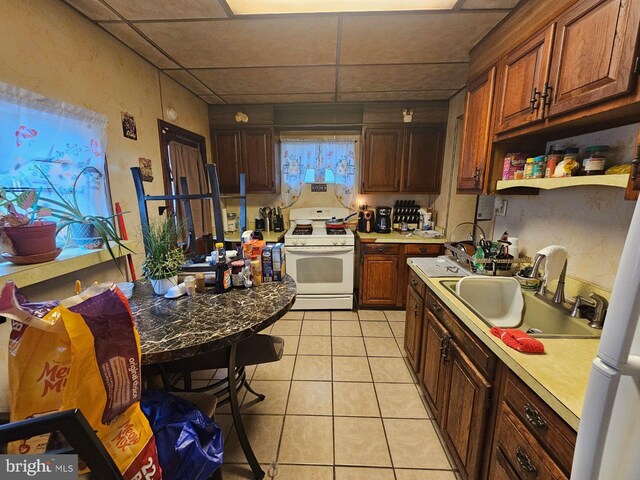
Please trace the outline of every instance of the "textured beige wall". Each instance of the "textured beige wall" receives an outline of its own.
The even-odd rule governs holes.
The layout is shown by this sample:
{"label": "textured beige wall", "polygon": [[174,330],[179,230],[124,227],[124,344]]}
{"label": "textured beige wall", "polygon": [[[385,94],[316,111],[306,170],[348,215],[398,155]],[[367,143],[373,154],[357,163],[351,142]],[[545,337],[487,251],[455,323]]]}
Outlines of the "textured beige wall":
{"label": "textured beige wall", "polygon": [[434,201],[434,207],[438,215],[437,224],[445,229],[447,236],[455,226],[462,222],[473,221],[477,196],[473,195],[460,195],[456,193],[456,186],[462,131],[462,117],[464,113],[465,101],[465,91],[462,91],[450,99],[448,117],[445,147],[441,193]]}
{"label": "textured beige wall", "polygon": [[[0,29],[2,36],[0,43],[0,81],[33,91],[42,95],[67,102],[107,115],[109,119],[107,156],[112,198],[122,204],[123,209],[132,211],[125,217],[130,237],[140,235],[136,199],[129,167],[138,165],[138,157],[152,158],[156,181],[147,186],[150,193],[163,192],[157,122],[162,116],[163,108],[172,107],[179,113],[175,124],[205,136],[209,145],[207,105],[101,29],[90,22],[60,1],[48,0],[31,0],[27,2],[0,0]],[[25,290],[33,300],[61,297],[72,293],[73,281],[79,277],[86,285],[96,280],[120,280],[121,275],[112,264],[103,264]],[[6,343],[8,323],[0,326],[0,412],[6,408]],[[134,115],[137,125],[138,141],[123,138],[120,120],[120,111],[126,111]],[[140,263],[141,255],[137,255],[136,263]]]}

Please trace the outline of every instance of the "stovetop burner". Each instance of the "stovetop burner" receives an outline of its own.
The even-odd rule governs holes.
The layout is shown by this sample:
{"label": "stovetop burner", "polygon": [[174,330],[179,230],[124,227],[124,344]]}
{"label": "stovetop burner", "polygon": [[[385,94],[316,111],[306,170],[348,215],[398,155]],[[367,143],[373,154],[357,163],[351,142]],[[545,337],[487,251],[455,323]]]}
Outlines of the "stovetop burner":
{"label": "stovetop burner", "polygon": [[302,226],[296,226],[291,234],[296,235],[311,235],[313,232],[313,226],[311,225],[306,225]]}
{"label": "stovetop burner", "polygon": [[346,229],[344,228],[327,228],[326,231],[327,235],[346,235]]}

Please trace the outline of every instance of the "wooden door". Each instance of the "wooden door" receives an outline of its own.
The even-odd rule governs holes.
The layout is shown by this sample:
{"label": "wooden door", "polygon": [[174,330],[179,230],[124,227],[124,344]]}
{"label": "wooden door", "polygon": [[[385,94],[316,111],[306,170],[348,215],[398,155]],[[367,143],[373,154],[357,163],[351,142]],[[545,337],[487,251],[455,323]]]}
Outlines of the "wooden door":
{"label": "wooden door", "polygon": [[362,180],[361,193],[384,192],[400,192],[400,181],[404,128],[366,128],[364,138],[364,151],[361,168],[361,176]]}
{"label": "wooden door", "polygon": [[265,128],[250,128],[242,131],[243,166],[242,170],[246,175],[246,180],[247,192],[254,193],[275,193],[275,170],[273,140],[273,134],[271,129]]}
{"label": "wooden door", "polygon": [[458,174],[457,189],[459,193],[469,193],[480,194],[485,186],[487,166],[490,162],[491,149],[492,145],[491,134],[492,111],[496,68],[492,67],[491,69],[471,81],[467,92],[460,163]]}
{"label": "wooden door", "polygon": [[441,426],[449,440],[452,448],[451,453],[457,458],[459,465],[464,472],[466,478],[477,478],[480,471],[482,456],[485,444],[485,433],[490,403],[491,385],[472,363],[470,359],[464,354],[455,341],[451,340],[447,349],[445,346],[444,360],[450,370],[445,393],[444,419]]}
{"label": "wooden door", "polygon": [[440,189],[444,151],[445,127],[440,125],[430,126],[408,127],[406,132],[402,171],[403,169],[401,191],[416,193],[439,193]]}
{"label": "wooden door", "polygon": [[420,367],[420,354],[423,326],[424,301],[416,292],[413,288],[408,288],[405,321],[405,325],[404,346],[407,353],[407,357],[414,370],[418,374]]}
{"label": "wooden door", "polygon": [[496,98],[497,104],[496,133],[508,130],[542,120],[544,110],[541,96],[544,90],[548,77],[551,58],[551,50],[555,25],[552,25],[511,52],[499,66],[499,93]]}
{"label": "wooden door", "polygon": [[445,342],[449,340],[450,336],[448,332],[428,309],[425,309],[423,325],[423,330],[421,342],[421,365],[420,369],[421,373],[419,377],[427,400],[434,412],[437,419],[441,418],[444,385],[446,378],[446,374],[445,367],[442,355],[442,349]]}
{"label": "wooden door", "polygon": [[583,0],[557,18],[556,37],[554,44],[549,84],[551,91],[549,115],[555,115],[608,99],[615,96],[630,92],[635,83],[636,48],[640,19],[640,0]]}
{"label": "wooden door", "polygon": [[214,157],[213,161],[217,164],[220,191],[223,193],[239,193],[239,176],[241,165],[241,138],[240,131],[236,129],[227,129],[225,130],[212,130],[211,134],[213,145]]}
{"label": "wooden door", "polygon": [[365,255],[363,260],[360,286],[360,302],[362,305],[383,306],[387,305],[394,306],[396,301],[397,283],[392,280],[398,276],[398,266],[399,260],[397,255]]}

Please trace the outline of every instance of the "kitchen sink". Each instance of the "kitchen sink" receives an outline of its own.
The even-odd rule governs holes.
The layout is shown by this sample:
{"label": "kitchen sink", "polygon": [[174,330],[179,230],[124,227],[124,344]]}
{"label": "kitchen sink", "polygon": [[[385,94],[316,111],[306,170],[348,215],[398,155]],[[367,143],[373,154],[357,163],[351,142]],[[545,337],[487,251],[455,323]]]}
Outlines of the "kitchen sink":
{"label": "kitchen sink", "polygon": [[[535,292],[529,291],[522,291],[524,306],[520,324],[510,327],[519,329],[528,333],[533,337],[544,338],[600,338],[601,330],[589,327],[586,319],[572,317],[541,299],[535,296]],[[469,308],[486,324],[491,327],[495,326],[490,319],[486,318],[474,304],[472,298],[466,299],[457,294],[456,289],[457,280],[440,280],[440,283]]]}

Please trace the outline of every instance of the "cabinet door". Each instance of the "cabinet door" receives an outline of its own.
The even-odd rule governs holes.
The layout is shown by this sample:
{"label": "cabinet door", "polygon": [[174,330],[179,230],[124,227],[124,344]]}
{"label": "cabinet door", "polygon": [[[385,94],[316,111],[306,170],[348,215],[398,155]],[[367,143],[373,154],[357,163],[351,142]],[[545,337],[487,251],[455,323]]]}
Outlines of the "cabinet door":
{"label": "cabinet door", "polygon": [[396,302],[397,282],[392,280],[398,276],[398,266],[399,262],[398,255],[364,255],[361,277],[360,288],[360,294],[361,304],[368,305],[393,306]]}
{"label": "cabinet door", "polygon": [[408,127],[405,139],[405,148],[403,162],[403,175],[401,191],[416,193],[440,193],[444,148],[445,128],[441,126],[425,126],[423,127]]}
{"label": "cabinet door", "polygon": [[459,193],[482,193],[485,183],[485,171],[490,159],[492,142],[491,141],[491,131],[492,111],[496,68],[492,66],[490,70],[471,81],[467,91],[461,154],[458,176],[457,189]]}
{"label": "cabinet door", "polygon": [[497,97],[497,104],[496,133],[522,126],[543,119],[543,109],[541,96],[548,78],[554,29],[554,24],[510,53],[500,65],[499,93]]}
{"label": "cabinet door", "polygon": [[488,416],[490,402],[491,386],[482,374],[477,370],[468,357],[464,354],[455,341],[451,340],[445,348],[444,359],[449,368],[447,386],[445,392],[444,419],[441,424],[443,430],[451,445],[451,450],[466,478],[477,478],[480,470],[485,437],[486,423]]}
{"label": "cabinet door", "polygon": [[444,384],[446,380],[446,374],[444,362],[442,355],[444,344],[449,340],[450,336],[444,327],[440,324],[429,310],[425,309],[422,338],[421,353],[421,374],[419,378],[424,390],[426,399],[434,411],[437,419],[440,419],[441,408],[444,394]]}
{"label": "cabinet door", "polygon": [[364,154],[361,168],[362,186],[361,193],[380,192],[400,192],[400,179],[404,128],[366,128],[364,138]]}
{"label": "cabinet door", "polygon": [[211,130],[214,154],[214,163],[216,163],[219,177],[219,186],[222,193],[239,193],[239,176],[241,165],[241,136],[239,130],[226,129],[228,130]]}
{"label": "cabinet door", "polygon": [[632,171],[630,176],[629,181],[625,194],[625,199],[630,200],[637,200],[639,196],[640,190],[640,129],[638,135],[635,151],[634,158],[632,165]]}
{"label": "cabinet door", "polygon": [[557,23],[549,85],[552,89],[549,115],[555,115],[629,92],[633,86],[636,49],[640,19],[640,0],[586,0],[580,2],[557,18]]}
{"label": "cabinet door", "polygon": [[409,287],[408,289],[405,320],[405,325],[404,346],[407,353],[407,357],[414,370],[418,374],[420,367],[420,355],[424,306],[423,300],[416,292],[413,288]]}
{"label": "cabinet door", "polygon": [[242,130],[242,140],[243,166],[242,170],[246,175],[246,182],[247,192],[275,193],[275,171],[272,129],[264,129],[252,129]]}
{"label": "cabinet door", "polygon": [[514,472],[512,467],[506,459],[500,449],[496,447],[495,452],[495,458],[492,465],[489,477],[494,480],[519,480],[518,475]]}

